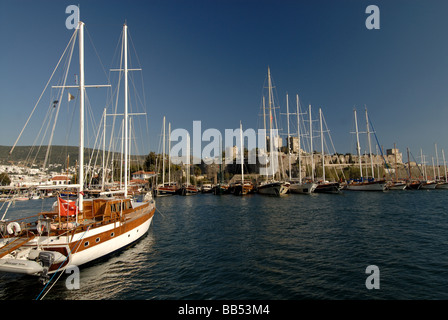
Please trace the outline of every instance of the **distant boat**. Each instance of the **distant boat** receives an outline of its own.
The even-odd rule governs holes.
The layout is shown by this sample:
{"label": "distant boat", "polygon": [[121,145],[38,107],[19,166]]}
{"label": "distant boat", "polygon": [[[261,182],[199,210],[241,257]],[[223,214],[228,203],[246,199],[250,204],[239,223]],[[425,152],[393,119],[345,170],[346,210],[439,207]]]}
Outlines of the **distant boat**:
{"label": "distant boat", "polygon": [[422,182],[418,180],[411,180],[406,182],[406,185],[405,189],[412,190],[417,190],[421,188]]}
{"label": "distant boat", "polygon": [[178,193],[183,196],[197,195],[201,191],[196,186],[189,184],[185,184],[179,189]]}
{"label": "distant boat", "polygon": [[[439,179],[437,182],[436,190],[437,189],[448,189],[448,179],[447,172],[446,161],[444,151],[442,148],[442,152],[444,167],[444,179],[441,179],[440,176],[440,171],[438,174]],[[440,168],[439,165],[438,160],[437,145],[435,145],[436,150],[436,154],[437,164],[438,169]]]}
{"label": "distant boat", "polygon": [[286,194],[289,190],[289,183],[277,181],[268,181],[266,182],[261,182],[257,187],[258,194],[259,193],[264,195],[281,196]]}
{"label": "distant boat", "polygon": [[202,184],[201,189],[201,193],[211,193],[213,192],[213,188],[211,183],[204,183],[206,184]]}
{"label": "distant boat", "polygon": [[[325,159],[324,140],[323,129],[322,112],[320,108],[319,109],[319,115],[320,129],[321,143],[322,165],[322,179],[319,181],[314,181],[318,184],[317,185],[314,191],[316,193],[332,193],[337,194],[341,192],[341,187],[339,182],[331,182],[326,180],[325,171]],[[311,105],[310,107],[310,124],[311,122]],[[311,125],[310,127],[310,133],[312,130]]]}
{"label": "distant boat", "polygon": [[325,181],[327,182],[322,182],[317,184],[316,188],[314,190],[315,193],[333,193],[337,194],[341,192],[341,186],[339,182],[331,182]]}
{"label": "distant boat", "polygon": [[[359,191],[386,191],[386,179],[381,179],[377,180],[374,178],[364,178],[363,173],[361,162],[361,156],[359,138],[356,109],[354,111],[355,124],[357,143],[357,153],[359,161],[359,165],[360,173],[361,177],[358,179],[354,179],[347,182],[346,190]],[[369,121],[368,120],[367,108],[365,109],[366,117],[366,122],[368,139],[369,147],[369,153],[371,161],[371,170],[373,175],[373,164],[371,148],[370,139]]]}
{"label": "distant boat", "polygon": [[[436,188],[437,184],[438,183],[434,180],[432,180],[428,179],[426,167],[426,159],[425,155],[423,155],[422,149],[420,150],[421,156],[421,163],[423,171],[423,181],[421,181],[421,184],[420,189],[425,190],[432,190]],[[433,169],[434,167],[434,162],[433,164]]]}
{"label": "distant boat", "polygon": [[[394,164],[395,162],[395,168],[394,170],[395,176],[394,180],[388,181],[386,185],[386,189],[389,190],[405,190],[407,186],[407,184],[405,180],[402,180],[398,179],[397,168],[397,156],[396,151],[394,151],[395,159]],[[396,150],[396,146],[394,142],[394,150]]]}
{"label": "distant boat", "polygon": [[[287,194],[289,190],[290,183],[283,181],[279,181],[275,179],[275,173],[278,168],[274,168],[276,162],[274,157],[277,157],[276,150],[277,152],[276,142],[272,141],[274,136],[272,132],[273,132],[273,114],[272,110],[274,105],[273,104],[273,98],[271,76],[270,72],[270,68],[268,66],[268,96],[269,118],[269,143],[270,147],[269,151],[270,161],[270,166],[272,170],[270,177],[266,181],[260,182],[257,186],[257,191],[259,194],[275,196],[281,196]],[[265,107],[263,103],[263,115],[265,118]]]}
{"label": "distant boat", "polygon": [[162,185],[159,185],[156,190],[156,196],[158,197],[163,196],[167,196],[176,195],[178,192],[179,188],[177,183],[175,182],[167,182]]}
{"label": "distant boat", "polygon": [[437,182],[432,180],[426,180],[421,183],[420,189],[424,189],[429,190],[436,189],[437,185]]}
{"label": "distant boat", "polygon": [[220,183],[215,185],[214,184],[212,191],[214,195],[218,195],[229,194],[230,192],[229,185],[227,184]]}
{"label": "distant boat", "polygon": [[[165,137],[165,115],[163,118],[163,130],[162,153],[162,183],[157,185],[154,193],[156,197],[169,196],[177,194],[179,189],[177,182],[171,182],[171,176],[170,172],[171,167],[170,160],[170,146],[169,144],[168,151],[169,149],[168,158],[168,182],[165,182],[165,170],[166,172],[165,165],[165,144],[166,146]],[[169,122],[168,135],[168,143],[170,144],[171,127]]]}
{"label": "distant boat", "polygon": [[391,181],[386,184],[386,188],[389,190],[402,190],[406,189],[407,185],[408,184],[404,181],[394,180],[395,181]]}
{"label": "distant boat", "polygon": [[291,176],[291,171],[290,146],[291,142],[289,132],[289,112],[288,95],[287,98],[287,114],[288,118],[287,122],[288,126],[288,141],[287,145],[288,147],[289,167],[289,171],[290,175],[289,179],[290,185],[289,189],[290,193],[301,194],[309,194],[313,193],[317,186],[317,183],[310,179],[302,179],[301,164],[301,149],[300,118],[299,101],[299,97],[297,94],[296,97],[297,133],[298,143],[298,151],[297,155],[298,161],[298,179],[293,179]]}
{"label": "distant boat", "polygon": [[244,147],[243,138],[242,131],[243,133],[242,124],[240,120],[240,152],[241,174],[241,180],[240,182],[236,182],[232,187],[232,191],[234,195],[240,195],[238,196],[246,195],[253,192],[254,191],[254,187],[251,181],[246,181],[244,178]]}
{"label": "distant boat", "polygon": [[301,182],[298,182],[302,179],[300,179],[296,181],[292,179],[290,182],[290,191],[291,193],[302,194],[310,194],[314,192],[318,184],[310,180],[306,180]]}

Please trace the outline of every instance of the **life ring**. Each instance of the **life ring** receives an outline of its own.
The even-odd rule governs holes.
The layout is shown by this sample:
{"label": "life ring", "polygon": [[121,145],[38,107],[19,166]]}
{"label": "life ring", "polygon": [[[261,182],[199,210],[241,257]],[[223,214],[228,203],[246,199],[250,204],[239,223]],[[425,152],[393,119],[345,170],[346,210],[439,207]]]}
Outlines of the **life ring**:
{"label": "life ring", "polygon": [[7,225],[7,231],[9,234],[13,234],[13,232],[16,236],[21,230],[21,228],[18,222],[12,222]]}

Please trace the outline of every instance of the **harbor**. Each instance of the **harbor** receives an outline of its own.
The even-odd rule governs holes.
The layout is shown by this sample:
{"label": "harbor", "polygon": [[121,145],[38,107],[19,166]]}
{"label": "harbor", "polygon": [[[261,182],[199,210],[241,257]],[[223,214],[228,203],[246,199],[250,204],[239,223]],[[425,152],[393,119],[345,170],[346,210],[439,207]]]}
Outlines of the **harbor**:
{"label": "harbor", "polygon": [[[75,5],[26,2],[26,10],[12,3],[0,4],[5,26],[0,36],[8,45],[1,55],[4,71],[0,77],[2,122],[0,140],[0,300],[121,300],[184,301],[173,317],[188,315],[205,316],[247,313],[279,318],[279,309],[268,302],[324,300],[448,300],[446,281],[446,251],[448,182],[446,108],[447,45],[443,40],[447,3],[408,3],[406,10],[396,3],[371,4],[327,1],[319,6],[307,1],[292,2],[256,1],[221,2],[169,0],[165,2],[85,2]],[[188,305],[192,301],[261,301],[244,310],[211,308]],[[35,29],[16,21],[34,21],[39,16]],[[412,24],[418,13],[419,25]]]}
{"label": "harbor", "polygon": [[[213,300],[286,300],[290,301],[331,300],[444,300],[448,298],[444,264],[447,221],[445,190],[414,191],[400,192],[345,192],[340,195],[325,194],[295,195],[279,198],[254,194],[242,197],[201,194],[190,197],[173,196],[157,198],[157,211],[148,234],[128,249],[80,269],[80,290],[68,290],[66,284],[70,275],[64,274],[45,298],[45,300]],[[5,300],[35,300],[44,287],[32,276],[0,274],[0,299]],[[377,265],[380,271],[380,290],[367,290],[365,284],[368,275],[365,271],[368,265]],[[10,210],[13,215],[31,213],[34,201],[18,202]]]}

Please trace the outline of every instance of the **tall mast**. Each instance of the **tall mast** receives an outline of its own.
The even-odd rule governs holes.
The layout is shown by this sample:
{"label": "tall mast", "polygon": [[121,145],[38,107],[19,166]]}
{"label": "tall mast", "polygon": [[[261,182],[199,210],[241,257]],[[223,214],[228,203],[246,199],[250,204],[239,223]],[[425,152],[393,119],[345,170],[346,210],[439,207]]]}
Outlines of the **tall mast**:
{"label": "tall mast", "polygon": [[264,126],[265,138],[266,136],[266,118],[265,103],[265,99],[264,95],[262,99],[263,103],[263,120]]}
{"label": "tall mast", "polygon": [[412,180],[412,177],[410,164],[409,149],[410,148],[407,148],[407,152],[408,164],[409,175],[409,179]]}
{"label": "tall mast", "polygon": [[298,154],[299,172],[299,183],[303,182],[302,181],[301,170],[301,156],[300,154],[301,150],[300,131],[300,123],[299,104],[299,97],[297,93],[296,97],[297,111],[297,127],[298,145]]}
{"label": "tall mast", "polygon": [[420,154],[421,164],[423,176],[423,179],[426,180],[426,170],[424,164],[425,162],[424,157],[422,151],[422,149],[420,149]]}
{"label": "tall mast", "polygon": [[269,134],[270,140],[270,153],[272,172],[272,179],[274,179],[275,170],[274,167],[274,144],[272,132],[272,123],[273,119],[272,114],[272,85],[271,80],[270,69],[268,66],[268,85],[269,113],[269,124],[270,136]]}
{"label": "tall mast", "polygon": [[310,140],[310,147],[311,165],[311,173],[312,171],[311,178],[313,182],[314,180],[314,160],[313,147],[312,124],[311,105],[309,105],[309,122]]}
{"label": "tall mast", "polygon": [[163,140],[162,163],[162,186],[164,186],[165,182],[165,143],[166,145],[165,136],[165,115],[163,118]]}
{"label": "tall mast", "polygon": [[395,181],[398,181],[397,164],[397,151],[395,142],[394,144],[394,150],[395,166]]}
{"label": "tall mast", "polygon": [[291,182],[292,177],[291,176],[291,146],[290,135],[289,116],[289,101],[288,94],[286,94],[286,98],[287,114],[287,143],[288,151],[289,169],[289,179]]}
{"label": "tall mast", "polygon": [[368,116],[367,108],[365,108],[366,120],[367,135],[368,139],[369,149],[369,156],[371,164],[372,179],[374,177],[374,173],[373,162],[371,146],[370,131]]}
{"label": "tall mast", "polygon": [[84,61],[84,23],[79,21],[79,77],[80,107],[80,121],[79,144],[79,202],[79,211],[82,212],[83,210],[83,197],[84,175],[84,120],[85,86]]}
{"label": "tall mast", "polygon": [[354,109],[355,126],[357,142],[357,150],[359,163],[360,173],[361,181],[363,177],[362,169],[361,160],[361,153],[360,149],[359,136],[357,120],[357,116],[356,109]]}
{"label": "tall mast", "polygon": [[127,175],[128,169],[128,66],[127,55],[128,51],[127,44],[127,26],[128,25],[124,24],[123,29],[123,35],[124,57],[124,76],[125,80],[124,87],[124,94],[125,98],[124,105],[124,135],[125,133],[124,142],[124,149],[125,153],[124,158],[125,161],[124,166],[125,173],[124,178],[124,185],[125,197],[127,197],[128,183],[128,173]]}
{"label": "tall mast", "polygon": [[105,149],[106,131],[106,108],[104,108],[103,117],[103,148],[102,167],[102,183],[101,190],[104,191],[105,179],[106,174],[105,173]]}
{"label": "tall mast", "polygon": [[170,142],[171,134],[171,125],[169,122],[168,127],[168,175],[169,185],[171,185],[171,178],[170,171],[171,166],[170,163],[170,159],[171,141]]}
{"label": "tall mast", "polygon": [[436,180],[435,177],[435,170],[434,161],[434,157],[432,157],[432,161],[433,171],[433,180],[435,181]]}
{"label": "tall mast", "polygon": [[442,148],[442,153],[444,165],[444,170],[445,182],[448,182],[447,170],[446,165],[446,163],[444,151]]}
{"label": "tall mast", "polygon": [[436,158],[437,168],[438,172],[437,174],[439,180],[440,178],[440,171],[438,157],[437,144],[435,144],[435,148]]}
{"label": "tall mast", "polygon": [[320,107],[319,110],[320,128],[321,142],[322,160],[322,166],[323,173],[322,175],[324,183],[325,181],[325,157],[324,146],[323,133],[322,116],[322,112]]}
{"label": "tall mast", "polygon": [[241,175],[242,191],[243,193],[244,183],[244,154],[243,141],[242,128],[242,124],[240,120],[240,148],[241,156],[240,154],[241,164]]}
{"label": "tall mast", "polygon": [[122,188],[123,184],[123,165],[124,147],[124,119],[122,119],[121,130],[121,153],[120,170],[120,189]]}

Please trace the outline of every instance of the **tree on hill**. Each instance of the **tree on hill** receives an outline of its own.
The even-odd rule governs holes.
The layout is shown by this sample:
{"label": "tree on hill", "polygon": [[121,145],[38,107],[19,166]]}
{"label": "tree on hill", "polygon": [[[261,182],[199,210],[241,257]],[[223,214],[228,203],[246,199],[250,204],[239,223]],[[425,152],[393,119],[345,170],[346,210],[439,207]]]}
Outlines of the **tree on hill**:
{"label": "tree on hill", "polygon": [[10,185],[11,181],[7,173],[5,172],[1,173],[0,174],[0,184],[1,186],[5,186]]}

